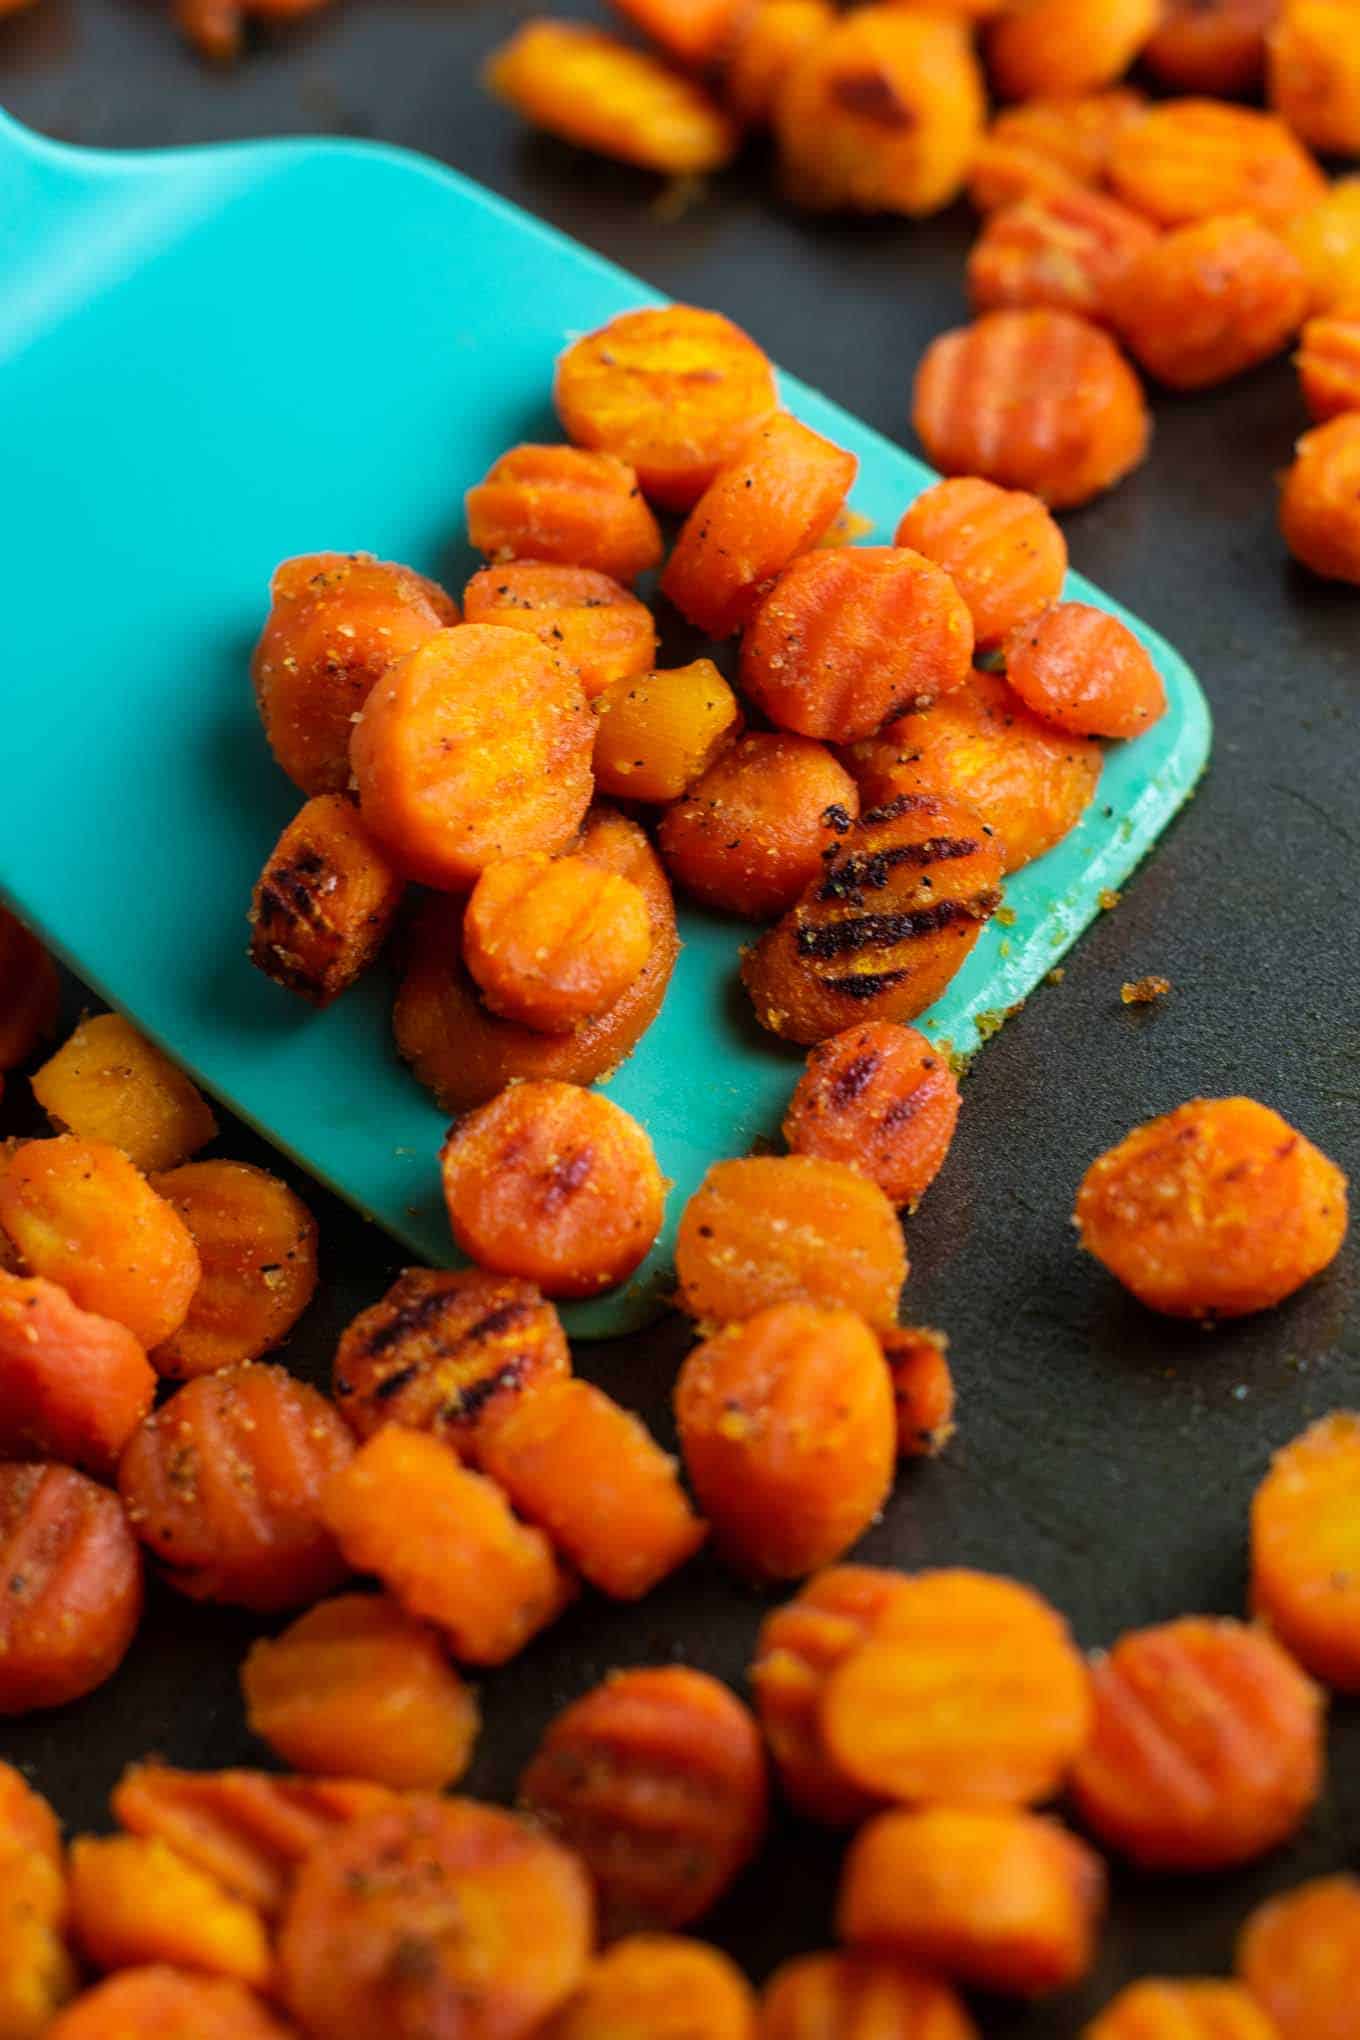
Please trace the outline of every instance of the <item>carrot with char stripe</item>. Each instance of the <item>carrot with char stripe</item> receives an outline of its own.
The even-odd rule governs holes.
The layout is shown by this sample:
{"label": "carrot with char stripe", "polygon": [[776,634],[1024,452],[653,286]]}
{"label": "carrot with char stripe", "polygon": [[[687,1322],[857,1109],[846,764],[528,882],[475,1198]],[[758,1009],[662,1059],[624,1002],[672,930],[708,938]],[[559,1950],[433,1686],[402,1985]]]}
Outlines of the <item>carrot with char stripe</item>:
{"label": "carrot with char stripe", "polygon": [[788,1039],[810,1044],[823,1040],[856,1019],[910,1020],[930,1005],[961,966],[1000,900],[1001,850],[986,825],[953,801],[926,794],[904,794],[864,815],[838,842],[819,876],[787,916],[744,956],[741,973],[762,1025]]}

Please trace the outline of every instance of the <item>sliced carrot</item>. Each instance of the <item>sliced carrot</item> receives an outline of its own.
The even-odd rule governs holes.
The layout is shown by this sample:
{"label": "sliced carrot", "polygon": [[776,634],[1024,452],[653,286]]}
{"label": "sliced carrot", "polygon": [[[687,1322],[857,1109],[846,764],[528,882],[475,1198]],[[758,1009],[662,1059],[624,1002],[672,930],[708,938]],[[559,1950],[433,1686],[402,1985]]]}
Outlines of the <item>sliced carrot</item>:
{"label": "sliced carrot", "polygon": [[537,638],[547,651],[574,674],[591,700],[613,682],[650,670],[656,662],[656,629],[650,610],[618,582],[594,569],[521,559],[486,568],[474,575],[464,592],[464,612],[467,623],[487,623],[517,629]]}
{"label": "sliced carrot", "polygon": [[920,494],[898,524],[895,542],[935,561],[953,581],[972,616],[978,651],[995,649],[1014,627],[1038,615],[1059,597],[1067,568],[1067,546],[1061,529],[1038,497],[999,487],[978,477],[961,476],[942,481]]}
{"label": "sliced carrot", "polygon": [[156,1377],[139,1342],[122,1324],[79,1308],[62,1288],[41,1279],[23,1279],[0,1268],[0,1454],[12,1459],[51,1458],[108,1480],[113,1474],[123,1445],[152,1405]]}
{"label": "sliced carrot", "polygon": [[107,1013],[83,1018],[67,1041],[31,1078],[34,1095],[57,1131],[108,1143],[120,1149],[139,1170],[148,1173],[177,1166],[214,1138],[219,1128],[211,1109],[190,1079],[119,1014]]}
{"label": "sliced carrot", "polygon": [[195,1242],[202,1273],[180,1328],[155,1348],[151,1357],[160,1374],[180,1380],[258,1358],[282,1343],[312,1299],[317,1285],[317,1226],[306,1206],[281,1180],[254,1165],[220,1160],[191,1163],[157,1176],[151,1187],[178,1212]]}
{"label": "sliced carrot", "polygon": [[847,1029],[813,1048],[782,1125],[791,1151],[845,1163],[875,1180],[895,1206],[916,1206],[943,1164],[955,1131],[960,1103],[958,1081],[946,1060],[919,1031],[881,1021]]}
{"label": "sliced carrot", "polygon": [[273,1959],[262,1919],[249,1904],[232,1895],[209,1874],[183,1860],[161,1839],[124,1835],[113,1837],[78,1836],[69,1852],[72,1937],[84,1955],[99,1970],[125,1969],[157,1963],[229,1977],[259,1989],[269,1983]]}
{"label": "sliced carrot", "polygon": [[138,1548],[117,1495],[74,1470],[51,1464],[0,1466],[0,1716],[59,1706],[84,1696],[112,1676],[128,1651],[140,1619],[143,1602],[142,1569]]}
{"label": "sliced carrot", "polygon": [[1205,98],[1184,98],[1152,106],[1118,133],[1109,162],[1109,177],[1120,198],[1151,219],[1167,226],[1242,211],[1250,212],[1269,226],[1280,227],[1327,197],[1326,179],[1308,151],[1274,115]]}
{"label": "sliced carrot", "polygon": [[1236,1967],[1252,1996],[1272,2022],[1270,2032],[1280,2040],[1352,2040],[1356,2004],[1360,2002],[1360,1881],[1347,1874],[1304,1883],[1258,1906],[1248,1918],[1238,1941]]}
{"label": "sliced carrot", "polygon": [[1277,1453],[1253,1499],[1251,1517],[1252,1609],[1310,1673],[1344,1692],[1360,1692],[1360,1414],[1338,1410],[1314,1424]]}
{"label": "sliced carrot", "polygon": [[769,919],[789,909],[821,868],[823,854],[858,814],[859,803],[853,780],[823,745],[787,731],[748,733],[727,746],[662,818],[656,839],[669,871],[689,894],[707,906],[755,920]]}
{"label": "sliced carrot", "polygon": [[328,1005],[374,964],[392,927],[403,896],[404,882],[362,824],[355,802],[345,794],[314,796],[284,830],[254,888],[249,918],[252,926],[251,959],[265,974],[322,1008]]}

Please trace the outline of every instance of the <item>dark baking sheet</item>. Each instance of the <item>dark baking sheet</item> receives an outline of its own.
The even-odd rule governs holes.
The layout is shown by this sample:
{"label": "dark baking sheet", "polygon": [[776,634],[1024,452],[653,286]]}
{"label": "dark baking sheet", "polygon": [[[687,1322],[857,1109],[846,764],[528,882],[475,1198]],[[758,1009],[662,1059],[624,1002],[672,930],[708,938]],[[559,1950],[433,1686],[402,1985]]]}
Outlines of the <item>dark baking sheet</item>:
{"label": "dark baking sheet", "polygon": [[[1211,695],[1219,736],[1210,776],[1123,900],[975,1064],[951,1161],[911,1227],[910,1313],[950,1331],[960,1388],[960,1433],[942,1463],[908,1471],[860,1555],[900,1566],[964,1563],[1018,1573],[1055,1599],[1088,1645],[1185,1610],[1241,1612],[1246,1504],[1271,1450],[1323,1411],[1360,1401],[1360,1340],[1348,1318],[1357,1271],[1353,1246],[1322,1281],[1271,1316],[1209,1335],[1146,1316],[1074,1250],[1068,1220],[1073,1188],[1091,1156],[1135,1121],[1195,1094],[1246,1090],[1272,1103],[1360,1176],[1360,1028],[1355,990],[1360,833],[1352,732],[1360,693],[1360,596],[1316,584],[1289,567],[1274,527],[1274,480],[1303,421],[1291,372],[1282,363],[1205,397],[1160,401],[1153,460],[1117,493],[1067,521],[1075,565],[1158,627],[1185,653]],[[477,69],[518,10],[414,0],[352,0],[217,77],[180,50],[156,0],[41,0],[32,13],[0,23],[0,102],[41,131],[118,147],[309,131],[370,134],[437,154],[673,294],[728,311],[791,369],[891,435],[906,436],[907,385],[923,344],[964,312],[960,273],[973,222],[963,207],[932,223],[807,221],[777,204],[760,151],[672,220],[659,212],[657,184],[527,135],[479,93]],[[235,1668],[254,1625],[156,1592],[144,1633],[119,1678],[76,1709],[0,1726],[0,1751],[27,1766],[73,1826],[99,1826],[117,1770],[149,1749],[196,1767],[259,1760],[241,1724]],[[1098,1976],[1084,1993],[1031,2010],[987,2007],[988,2034],[1069,2036],[1121,1982],[1141,1973],[1222,1972],[1241,1916],[1265,1893],[1360,1859],[1360,1709],[1335,1707],[1329,1793],[1297,1845],[1234,1877],[1175,1882],[1118,1875]],[[739,1684],[764,1600],[702,1561],[634,1610],[588,1600],[513,1667],[482,1682],[486,1730],[469,1789],[506,1796],[549,1714],[616,1664],[684,1658]],[[789,1953],[828,1942],[838,1844],[791,1822],[706,1927],[759,1976]],[[346,1209],[299,1182],[321,1219],[326,1286],[285,1357],[322,1382],[340,1326],[392,1278],[398,1251]],[[668,1389],[687,1339],[674,1319],[644,1337],[579,1352],[580,1367],[668,1430]],[[1172,998],[1148,1010],[1122,1007],[1120,983],[1152,970],[1173,979]],[[258,1141],[229,1127],[226,1151],[268,1161]],[[0,1132],[29,1124],[15,1081]]]}

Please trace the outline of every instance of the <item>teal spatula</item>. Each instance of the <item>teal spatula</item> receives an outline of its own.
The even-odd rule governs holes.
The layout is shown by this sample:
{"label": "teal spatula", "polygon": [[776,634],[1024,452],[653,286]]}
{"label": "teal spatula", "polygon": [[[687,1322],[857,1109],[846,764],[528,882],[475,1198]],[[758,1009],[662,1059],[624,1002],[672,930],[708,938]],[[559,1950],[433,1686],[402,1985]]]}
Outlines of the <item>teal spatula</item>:
{"label": "teal spatula", "polygon": [[[226,1103],[426,1260],[452,1259],[435,1164],[445,1121],[395,1057],[382,971],[318,1016],[260,976],[246,960],[245,908],[258,867],[300,799],[265,750],[245,672],[272,568],[284,556],[318,548],[367,549],[436,574],[456,592],[474,562],[461,554],[463,491],[514,441],[557,435],[547,402],[553,361],[566,340],[654,292],[434,163],[370,145],[285,143],[127,156],[75,151],[31,137],[0,114],[0,408],[7,601],[0,813],[0,891],[90,986],[131,1015]],[[650,1316],[666,1286],[675,1219],[708,1164],[775,1133],[800,1062],[755,1028],[733,978],[744,926],[682,910],[683,953],[661,1017],[609,1090],[648,1127],[670,1179],[669,1230],[629,1289],[567,1311],[576,1334],[617,1334]],[[1007,922],[994,921],[925,1026],[964,1053],[986,1033],[985,1018],[1026,997],[1133,868],[1194,785],[1209,751],[1209,713],[1192,673],[1164,641],[1135,623],[1166,678],[1170,712],[1136,743],[1112,749],[1089,816],[1064,844],[1010,882]],[[928,470],[822,397],[785,377],[791,409],[860,457],[854,503],[886,538]]]}

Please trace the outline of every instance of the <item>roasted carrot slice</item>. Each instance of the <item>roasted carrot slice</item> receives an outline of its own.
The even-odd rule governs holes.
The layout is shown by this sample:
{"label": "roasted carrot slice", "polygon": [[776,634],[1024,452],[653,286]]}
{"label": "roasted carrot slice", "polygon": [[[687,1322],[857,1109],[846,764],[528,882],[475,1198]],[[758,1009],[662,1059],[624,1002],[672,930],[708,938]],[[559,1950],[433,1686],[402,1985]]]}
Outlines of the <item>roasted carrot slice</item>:
{"label": "roasted carrot slice", "polygon": [[1345,1874],[1304,1883],[1262,1904],[1248,1917],[1238,1942],[1236,1967],[1252,1996],[1272,2022],[1269,2030],[1280,2040],[1350,2040],[1360,1996],[1360,1880]]}
{"label": "roasted carrot slice", "polygon": [[816,1954],[792,1959],[775,1972],[762,1993],[759,2040],[852,2040],[852,2036],[880,2033],[895,2040],[978,2040],[977,2030],[951,1986],[907,1964],[855,1954]]}
{"label": "roasted carrot slice", "polygon": [[138,1549],[117,1495],[72,1469],[48,1463],[0,1467],[0,1716],[59,1706],[85,1695],[112,1676],[129,1649],[143,1609],[142,1567]]}
{"label": "roasted carrot slice", "polygon": [[363,825],[354,801],[345,795],[327,794],[312,798],[282,833],[254,889],[249,915],[252,931],[250,958],[265,974],[323,1008],[353,984],[376,959],[390,931],[402,899],[405,884]]}
{"label": "roasted carrot slice", "polygon": [[524,633],[493,625],[466,625],[436,634],[376,685],[353,732],[352,759],[364,823],[402,874],[448,890],[468,890],[487,863],[522,851],[561,849],[579,827],[591,793],[590,757],[595,725],[579,682]]}
{"label": "roasted carrot slice", "polygon": [[708,1910],[754,1854],[764,1834],[766,1803],[764,1764],[756,1724],[740,1701],[716,1679],[685,1666],[619,1670],[555,1717],[520,1783],[521,1799],[537,1819],[579,1854],[594,1877],[604,1935],[687,1925]]}
{"label": "roasted carrot slice", "polygon": [[551,2040],[697,2040],[755,2040],[756,2002],[752,1988],[730,1958],[714,1947],[677,1935],[639,1933],[622,1938],[594,1961],[581,1987],[548,2030]]}
{"label": "roasted carrot slice", "polygon": [[1279,227],[1327,197],[1326,179],[1311,155],[1276,116],[1206,98],[1186,98],[1152,106],[1122,129],[1115,141],[1109,164],[1109,177],[1120,198],[1151,219],[1168,226],[1245,210],[1269,225]]}
{"label": "roasted carrot slice", "polygon": [[516,560],[478,571],[464,591],[464,612],[467,623],[486,623],[517,629],[533,636],[578,679],[588,698],[593,698],[613,682],[648,671],[655,665],[656,631],[652,615],[642,602],[608,575],[592,569],[544,561]]}
{"label": "roasted carrot slice", "polygon": [[1299,1662],[1316,1677],[1345,1692],[1360,1692],[1360,1459],[1360,1414],[1340,1410],[1320,1420],[1278,1452],[1254,1497],[1251,1511],[1252,1608]]}
{"label": "roasted carrot slice", "polygon": [[160,1837],[77,1837],[70,1851],[71,1926],[75,1944],[96,1968],[107,1971],[157,1963],[234,1978],[259,1989],[267,1985],[273,1965],[264,1922],[251,1906],[229,1892],[209,1874],[181,1858]]}
{"label": "roasted carrot slice", "polygon": [[1360,304],[1360,175],[1339,179],[1317,203],[1290,217],[1281,230],[1303,265],[1309,281],[1311,311],[1328,312],[1352,300]]}
{"label": "roasted carrot slice", "polygon": [[532,559],[599,571],[626,585],[661,562],[661,538],[656,522],[641,495],[634,468],[612,454],[565,446],[524,444],[500,457],[481,484],[468,491],[465,503],[472,546],[495,562]]}
{"label": "roasted carrot slice", "polygon": [[[84,1993],[44,2029],[43,2040],[293,2040],[292,2034],[256,1994],[234,1979],[196,1974],[160,1965],[124,1970]],[[186,8],[192,0],[180,0]]]}
{"label": "roasted carrot slice", "polygon": [[948,1340],[943,1334],[925,1327],[901,1326],[879,1334],[888,1361],[897,1414],[899,1456],[905,1459],[939,1454],[954,1432],[955,1389],[948,1359]]}
{"label": "roasted carrot slice", "polygon": [[1338,305],[1332,312],[1311,318],[1303,325],[1300,349],[1295,357],[1303,396],[1311,416],[1320,423],[1349,412],[1360,412],[1360,275],[1355,301]]}
{"label": "roasted carrot slice", "polygon": [[661,670],[616,684],[598,696],[594,707],[599,720],[594,753],[595,784],[606,795],[651,803],[666,803],[680,798],[692,782],[698,779],[741,726],[741,712],[735,695],[711,660],[697,659],[685,667]]}
{"label": "roasted carrot slice", "polygon": [[32,1077],[33,1093],[57,1131],[110,1144],[125,1153],[138,1169],[148,1173],[177,1166],[214,1138],[219,1128],[210,1108],[191,1080],[120,1015],[108,1013],[83,1018],[67,1041]]}
{"label": "roasted carrot slice", "polygon": [[806,51],[829,32],[837,20],[836,10],[824,0],[761,0],[737,15],[723,75],[723,94],[739,119],[751,126],[768,126],[785,80]]}
{"label": "roasted carrot slice", "polygon": [[100,1478],[112,1478],[123,1445],[150,1408],[155,1392],[155,1375],[139,1342],[123,1324],[81,1309],[61,1287],[41,1279],[24,1279],[0,1268],[0,1455],[13,1459],[48,1458],[79,1467]]}
{"label": "roasted carrot slice", "polygon": [[1322,1767],[1322,1705],[1318,1690],[1265,1633],[1228,1620],[1190,1617],[1126,1635],[1093,1667],[1094,1730],[1073,1772],[1072,1791],[1080,1817],[1102,1842],[1149,1869],[1214,1870],[1250,1861],[1293,1835],[1318,1794]]}
{"label": "roasted carrot slice", "polygon": [[1278,2040],[1276,2030],[1243,1987],[1215,1980],[1146,1979],[1124,1989],[1083,2032],[1083,2040],[1253,2040]]}
{"label": "roasted carrot slice", "polygon": [[531,854],[497,861],[482,872],[469,900],[463,923],[463,957],[489,1008],[499,1016],[550,1034],[568,1033],[616,1003],[645,965],[651,946],[651,919],[644,895],[632,881],[583,857]]}
{"label": "roasted carrot slice", "polygon": [[1280,508],[1281,529],[1286,543],[1294,558],[1319,577],[1360,584],[1360,413],[1346,413],[1305,434],[1296,447],[1296,458],[1285,476]]}
{"label": "roasted carrot slice", "polygon": [[943,481],[924,491],[903,515],[894,541],[936,562],[952,580],[972,615],[978,651],[994,650],[1013,628],[1041,614],[1060,594],[1069,558],[1063,533],[1042,501],[1021,491],[1005,490],[981,478],[961,476]]}
{"label": "roasted carrot slice", "polygon": [[151,1186],[179,1213],[194,1241],[203,1273],[179,1330],[153,1350],[153,1362],[162,1375],[180,1380],[259,1358],[284,1340],[313,1297],[317,1282],[317,1225],[301,1200],[280,1179],[253,1165],[221,1160],[191,1163],[157,1176]]}
{"label": "roasted carrot slice", "polygon": [[1008,683],[1036,715],[1076,735],[1132,738],[1156,721],[1166,708],[1165,687],[1150,655],[1128,627],[1105,611],[1086,604],[1071,602],[1056,605],[1033,622],[1019,627],[1006,640],[1005,653]]}
{"label": "roasted carrot slice", "polygon": [[769,919],[787,910],[821,869],[823,854],[858,814],[859,802],[853,779],[823,745],[791,732],[750,732],[728,745],[662,818],[656,839],[668,869],[686,892],[705,905],[754,920]]}
{"label": "roasted carrot slice", "polygon": [[855,1166],[878,1183],[895,1206],[915,1205],[938,1173],[952,1141],[960,1104],[958,1081],[946,1060],[918,1030],[882,1021],[846,1030],[813,1048],[785,1118],[783,1132],[791,1151]]}
{"label": "roasted carrot slice", "polygon": [[1125,87],[1102,92],[1036,98],[998,111],[975,155],[969,178],[969,196],[983,213],[1025,198],[1050,197],[1079,185],[1093,187],[1103,184],[1117,134],[1144,110],[1143,96]]}
{"label": "roasted carrot slice", "polygon": [[[683,305],[646,308],[622,314],[570,345],[557,363],[553,396],[565,430],[575,445],[616,455],[635,471],[646,496],[670,510],[688,510],[750,435],[777,407],[777,390],[768,356],[742,329],[718,313]],[[736,11],[731,0],[703,0],[730,15]]]}
{"label": "roasted carrot slice", "polygon": [[1360,152],[1360,52],[1356,46],[1354,17],[1345,0],[1286,0],[1268,38],[1267,66],[1270,103],[1297,137],[1323,153],[1353,157]]}

